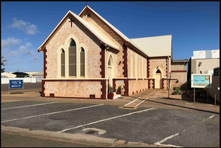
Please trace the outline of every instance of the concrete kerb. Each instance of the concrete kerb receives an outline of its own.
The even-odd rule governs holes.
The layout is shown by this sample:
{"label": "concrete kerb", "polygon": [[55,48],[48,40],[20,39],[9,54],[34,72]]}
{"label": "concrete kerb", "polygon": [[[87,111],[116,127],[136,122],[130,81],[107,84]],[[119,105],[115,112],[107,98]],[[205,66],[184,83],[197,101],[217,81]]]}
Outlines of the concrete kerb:
{"label": "concrete kerb", "polygon": [[22,128],[1,126],[2,133],[3,132],[5,132],[14,134],[27,135],[35,137],[39,137],[47,139],[58,140],[70,142],[72,140],[86,140],[90,141],[103,143],[114,144],[114,142],[118,139],[105,138],[101,137],[97,137],[93,135],[80,134],[76,134],[60,133],[48,131],[36,130],[31,130]]}
{"label": "concrete kerb", "polygon": [[86,141],[90,143],[90,142],[103,144],[107,146],[116,147],[120,146],[121,147],[159,147],[156,145],[150,145],[146,143],[136,142],[132,142],[130,141],[127,143],[126,144],[124,140],[120,140],[111,138],[107,138],[99,137],[92,135],[80,134],[76,134],[60,133],[48,131],[35,130],[31,130],[22,128],[5,126],[1,126],[1,132],[11,134],[17,134],[22,135],[44,139],[60,141],[72,143],[73,141],[73,143],[77,141],[78,142],[86,142]]}

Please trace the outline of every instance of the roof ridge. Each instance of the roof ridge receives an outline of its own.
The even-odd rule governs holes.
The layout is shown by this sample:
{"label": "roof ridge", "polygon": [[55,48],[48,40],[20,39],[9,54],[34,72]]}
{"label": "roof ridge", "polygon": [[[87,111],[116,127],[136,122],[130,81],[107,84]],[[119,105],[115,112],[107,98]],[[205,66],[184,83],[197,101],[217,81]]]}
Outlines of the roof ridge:
{"label": "roof ridge", "polygon": [[138,39],[140,39],[151,38],[158,37],[169,36],[173,36],[171,35],[162,35],[158,36],[154,36],[146,37],[134,38],[130,38],[131,40]]}

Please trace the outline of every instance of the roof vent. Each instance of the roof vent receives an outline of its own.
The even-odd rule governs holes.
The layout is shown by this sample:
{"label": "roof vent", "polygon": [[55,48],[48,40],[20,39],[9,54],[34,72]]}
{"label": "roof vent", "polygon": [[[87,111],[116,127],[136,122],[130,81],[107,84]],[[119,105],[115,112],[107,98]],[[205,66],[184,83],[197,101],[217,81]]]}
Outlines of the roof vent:
{"label": "roof vent", "polygon": [[91,17],[91,15],[89,14],[87,14],[87,17]]}

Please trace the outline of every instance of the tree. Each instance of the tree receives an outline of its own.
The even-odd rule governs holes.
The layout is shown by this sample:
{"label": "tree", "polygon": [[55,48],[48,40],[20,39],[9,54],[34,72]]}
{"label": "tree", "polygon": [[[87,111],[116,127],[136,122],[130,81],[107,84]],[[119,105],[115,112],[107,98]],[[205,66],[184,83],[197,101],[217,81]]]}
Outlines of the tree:
{"label": "tree", "polygon": [[5,62],[8,61],[3,58],[5,57],[1,55],[1,73],[3,73],[5,71],[5,67],[4,69],[2,66],[5,66]]}

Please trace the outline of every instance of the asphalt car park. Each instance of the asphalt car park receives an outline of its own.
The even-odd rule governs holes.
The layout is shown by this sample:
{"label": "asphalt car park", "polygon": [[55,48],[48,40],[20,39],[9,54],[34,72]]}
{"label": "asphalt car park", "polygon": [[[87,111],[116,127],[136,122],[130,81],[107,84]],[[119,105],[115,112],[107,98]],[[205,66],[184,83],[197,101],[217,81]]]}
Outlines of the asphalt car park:
{"label": "asphalt car park", "polygon": [[4,126],[23,128],[31,130],[37,130],[50,131],[58,133],[81,134],[90,134],[98,137],[113,138],[119,140],[124,140],[126,144],[128,141],[139,142],[164,146],[180,146],[185,147],[194,146],[198,147],[205,146],[219,146],[219,114],[194,110],[165,109],[161,108],[147,108],[127,109],[117,106],[98,104],[72,103],[63,103],[56,101],[52,102],[32,101],[14,101],[12,102],[5,102],[1,104],[1,125]]}

